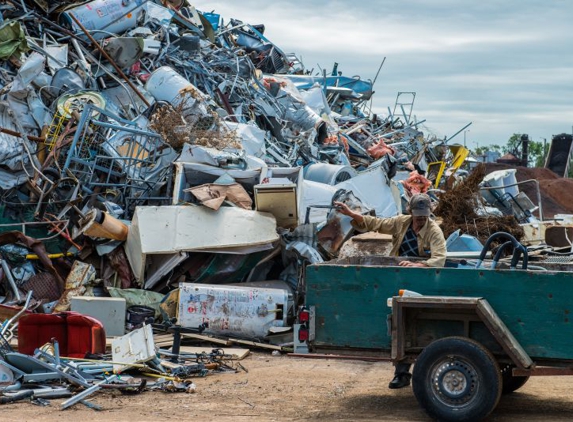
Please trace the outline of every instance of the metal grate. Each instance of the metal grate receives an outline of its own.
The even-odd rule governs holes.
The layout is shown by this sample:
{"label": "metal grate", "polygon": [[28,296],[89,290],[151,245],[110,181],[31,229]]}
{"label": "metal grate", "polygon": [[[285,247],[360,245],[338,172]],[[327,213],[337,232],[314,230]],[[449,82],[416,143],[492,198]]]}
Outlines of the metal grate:
{"label": "metal grate", "polygon": [[84,109],[74,138],[68,150],[62,168],[64,174],[71,173],[81,183],[82,189],[89,195],[96,194],[104,198],[113,197],[113,201],[131,211],[135,205],[150,201],[157,205],[169,203],[170,199],[164,191],[160,193],[162,187],[170,184],[172,173],[171,165],[173,150],[164,142],[159,134],[141,129],[133,122],[124,120],[96,107],[89,105]]}
{"label": "metal grate", "polygon": [[568,264],[573,263],[573,255],[561,256],[555,255],[551,255],[544,259],[543,263],[552,264]]}
{"label": "metal grate", "polygon": [[6,354],[14,351],[4,336],[0,332],[0,358],[5,359]]}

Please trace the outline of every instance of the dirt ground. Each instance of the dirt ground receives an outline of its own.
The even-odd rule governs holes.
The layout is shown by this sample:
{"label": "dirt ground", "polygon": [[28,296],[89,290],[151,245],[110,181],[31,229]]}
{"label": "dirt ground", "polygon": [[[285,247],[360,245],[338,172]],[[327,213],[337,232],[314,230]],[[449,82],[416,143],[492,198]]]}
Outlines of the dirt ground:
{"label": "dirt ground", "polygon": [[[59,410],[59,404],[64,400],[52,400],[50,406],[40,407],[24,402],[0,406],[1,421],[56,421],[60,422],[161,421],[282,421],[430,421],[416,401],[410,388],[391,390],[386,387],[392,376],[393,368],[389,362],[366,362],[353,360],[313,359],[285,356],[273,356],[268,353],[254,353],[242,361],[248,372],[217,374],[195,379],[196,390],[194,394],[179,393],[147,392],[134,396],[126,396],[110,391],[96,393],[88,400],[103,407],[102,411],[94,411],[80,404],[64,411]],[[521,390],[502,398],[497,408],[487,421],[494,422],[551,421],[573,421],[573,401],[571,397],[572,377],[559,377],[533,377]]]}

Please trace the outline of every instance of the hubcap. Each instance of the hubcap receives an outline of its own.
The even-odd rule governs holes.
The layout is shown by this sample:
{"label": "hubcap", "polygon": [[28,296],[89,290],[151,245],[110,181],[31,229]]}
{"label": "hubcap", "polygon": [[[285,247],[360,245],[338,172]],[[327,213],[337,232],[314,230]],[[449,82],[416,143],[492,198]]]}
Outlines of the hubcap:
{"label": "hubcap", "polygon": [[471,401],[478,386],[478,379],[477,374],[472,366],[465,362],[457,359],[452,359],[438,363],[434,368],[431,374],[432,389],[439,400],[448,405],[458,405],[465,404]]}

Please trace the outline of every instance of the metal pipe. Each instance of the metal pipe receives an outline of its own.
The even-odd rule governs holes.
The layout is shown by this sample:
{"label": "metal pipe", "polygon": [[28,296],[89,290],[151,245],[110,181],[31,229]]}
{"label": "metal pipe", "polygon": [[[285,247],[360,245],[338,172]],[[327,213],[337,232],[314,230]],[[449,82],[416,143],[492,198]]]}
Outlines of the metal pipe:
{"label": "metal pipe", "polygon": [[76,17],[73,13],[69,13],[70,16],[79,27],[90,40],[92,43],[100,52],[110,63],[118,73],[122,77],[134,92],[137,94],[147,107],[151,105],[142,93],[141,93],[117,65],[114,61],[92,36],[89,32]]}
{"label": "metal pipe", "polygon": [[467,128],[468,127],[474,123],[472,122],[469,123],[463,127],[457,132],[449,138],[448,139],[443,141],[444,143],[445,144],[446,144],[452,139]]}
{"label": "metal pipe", "polygon": [[12,274],[10,269],[6,261],[0,258],[0,264],[5,274],[14,293],[17,303],[21,302],[21,297],[19,291]]}
{"label": "metal pipe", "polygon": [[102,388],[102,385],[108,382],[112,379],[116,377],[114,374],[113,376],[107,379],[102,380],[66,401],[61,404],[61,409],[63,410],[83,400],[90,395]]}
{"label": "metal pipe", "polygon": [[[14,130],[7,129],[3,127],[0,127],[0,132],[9,135],[15,136],[19,138],[23,138],[25,136],[21,134],[21,133]],[[38,142],[43,142],[47,139],[36,136],[28,135],[28,139],[31,141]]]}
{"label": "metal pipe", "polygon": [[[382,138],[388,138],[394,135],[402,132],[406,129],[407,129],[418,126],[426,121],[426,119],[413,123],[409,124],[400,129],[396,130],[392,132],[384,133],[386,134],[379,136]],[[374,135],[384,129],[382,128],[381,128],[374,131],[373,132]]]}
{"label": "metal pipe", "polygon": [[373,81],[372,82],[372,87],[374,87],[374,85],[376,82],[380,72],[385,62],[386,58],[385,56],[381,63]]}
{"label": "metal pipe", "polygon": [[13,391],[17,391],[21,389],[22,385],[23,384],[19,381],[17,381],[13,384],[9,385],[0,387],[0,392],[3,393]]}

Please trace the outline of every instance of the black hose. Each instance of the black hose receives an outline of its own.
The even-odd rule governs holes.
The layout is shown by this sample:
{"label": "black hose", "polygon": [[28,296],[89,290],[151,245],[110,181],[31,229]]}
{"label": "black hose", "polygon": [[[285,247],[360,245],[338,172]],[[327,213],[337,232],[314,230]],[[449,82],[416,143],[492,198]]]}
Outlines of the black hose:
{"label": "black hose", "polygon": [[501,257],[502,253],[507,247],[512,245],[514,243],[510,241],[506,241],[508,242],[503,243],[498,249],[493,259],[492,265],[492,269],[494,269],[499,261]]}
{"label": "black hose", "polygon": [[515,269],[519,261],[520,255],[523,255],[522,267],[523,271],[527,269],[528,261],[528,253],[526,247],[519,243],[519,247],[515,248],[514,251],[511,262],[510,267],[510,269]]}
{"label": "black hose", "polygon": [[479,268],[481,264],[485,258],[491,244],[495,240],[499,238],[505,238],[510,240],[502,245],[496,254],[494,258],[495,263],[499,258],[501,253],[500,251],[504,249],[508,243],[512,243],[514,250],[511,263],[510,268],[514,269],[517,265],[521,254],[523,255],[523,262],[522,269],[527,269],[528,257],[527,249],[510,234],[506,232],[496,232],[487,239],[485,244],[481,252],[477,263],[475,268]]}

